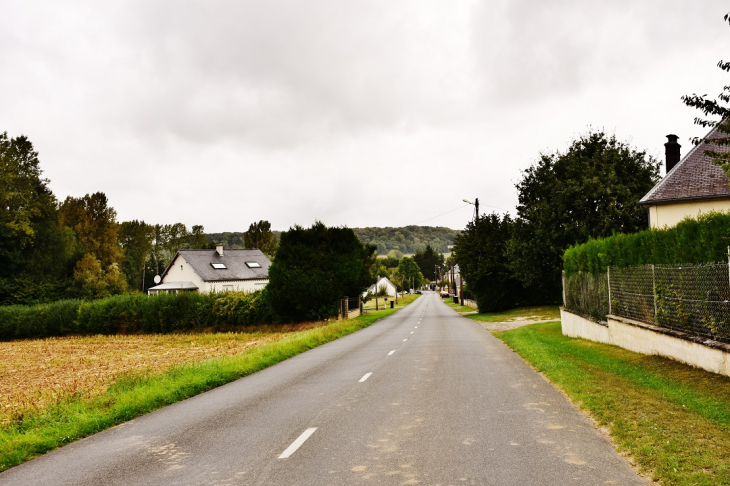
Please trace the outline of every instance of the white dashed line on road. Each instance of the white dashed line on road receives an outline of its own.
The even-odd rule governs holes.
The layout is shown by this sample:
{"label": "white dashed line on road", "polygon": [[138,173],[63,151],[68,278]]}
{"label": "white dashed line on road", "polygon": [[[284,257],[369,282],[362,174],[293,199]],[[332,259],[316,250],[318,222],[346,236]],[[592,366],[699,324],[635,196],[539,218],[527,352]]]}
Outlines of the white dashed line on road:
{"label": "white dashed line on road", "polygon": [[318,428],[308,428],[279,456],[279,459],[285,459],[289,457],[300,448],[303,444]]}
{"label": "white dashed line on road", "polygon": [[366,374],[358,381],[361,383],[367,380],[372,374],[372,372]]}
{"label": "white dashed line on road", "polygon": [[393,350],[389,352],[388,355],[389,356],[395,353],[395,350]]}
{"label": "white dashed line on road", "polygon": [[402,341],[404,342],[408,341],[407,340],[407,338]]}

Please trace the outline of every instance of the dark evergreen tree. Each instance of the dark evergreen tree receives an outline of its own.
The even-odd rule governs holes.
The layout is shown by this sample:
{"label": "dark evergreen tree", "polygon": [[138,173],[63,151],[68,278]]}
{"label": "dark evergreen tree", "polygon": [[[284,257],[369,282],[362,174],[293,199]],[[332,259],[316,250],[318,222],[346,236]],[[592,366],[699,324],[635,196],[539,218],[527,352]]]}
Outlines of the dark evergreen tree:
{"label": "dark evergreen tree", "polygon": [[339,301],[346,296],[355,298],[363,292],[370,283],[369,266],[372,262],[374,248],[362,244],[351,229],[334,227],[330,228],[317,221],[312,227],[307,229],[297,226],[283,233],[275,258],[269,270],[269,282],[267,289],[273,307],[279,318],[285,321],[294,321],[317,320],[336,316],[339,308]]}
{"label": "dark evergreen tree", "polygon": [[429,243],[424,250],[418,250],[413,258],[418,265],[423,276],[430,281],[436,280],[435,272],[436,266],[442,266],[444,263],[444,255],[436,252]]}
{"label": "dark evergreen tree", "polygon": [[513,275],[507,253],[507,244],[511,237],[514,224],[508,214],[502,218],[496,214],[490,214],[468,223],[465,229],[455,239],[453,254],[469,292],[473,294],[480,312],[492,312],[515,307],[523,298],[522,286]]}

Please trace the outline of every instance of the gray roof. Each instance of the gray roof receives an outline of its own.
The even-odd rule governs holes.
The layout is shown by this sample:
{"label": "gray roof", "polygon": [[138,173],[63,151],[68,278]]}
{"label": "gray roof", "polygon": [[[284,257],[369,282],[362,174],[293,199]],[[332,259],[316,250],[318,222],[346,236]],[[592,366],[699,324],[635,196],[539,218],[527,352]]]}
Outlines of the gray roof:
{"label": "gray roof", "polygon": [[730,181],[721,168],[713,163],[710,157],[704,154],[706,150],[712,150],[716,152],[725,152],[730,150],[729,146],[719,146],[711,140],[728,136],[720,132],[714,127],[707,135],[704,141],[695,147],[683,158],[676,165],[664,178],[641,199],[640,204],[651,205],[694,200],[730,198],[730,189],[728,185]]}
{"label": "gray roof", "polygon": [[[268,271],[272,261],[259,249],[225,249],[222,256],[218,255],[217,250],[211,250],[179,250],[176,256],[162,275],[163,279],[170,268],[179,257],[183,258],[204,281],[222,281],[268,279]],[[226,269],[216,269],[211,265],[214,263],[221,263],[225,265]],[[250,268],[246,262],[257,262],[261,268]]]}

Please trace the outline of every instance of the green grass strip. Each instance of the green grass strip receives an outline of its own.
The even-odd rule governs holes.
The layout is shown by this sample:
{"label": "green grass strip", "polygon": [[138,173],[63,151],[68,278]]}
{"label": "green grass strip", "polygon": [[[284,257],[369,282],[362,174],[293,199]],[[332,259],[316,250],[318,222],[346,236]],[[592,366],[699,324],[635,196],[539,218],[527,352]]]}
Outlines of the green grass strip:
{"label": "green grass strip", "polygon": [[666,358],[639,354],[617,347],[562,335],[560,322],[527,326],[495,334],[567,394],[570,399],[608,430],[619,450],[629,455],[643,473],[665,485],[730,485],[730,378],[701,370]]}
{"label": "green grass strip", "polygon": [[61,446],[130,420],[134,418],[233,381],[280,362],[308,350],[364,328],[400,309],[390,308],[374,312],[370,312],[348,321],[336,321],[325,326],[296,333],[279,341],[265,344],[234,356],[218,358],[198,363],[176,366],[164,373],[145,376],[130,374],[120,379],[103,394],[92,399],[72,398],[0,428],[0,472]]}

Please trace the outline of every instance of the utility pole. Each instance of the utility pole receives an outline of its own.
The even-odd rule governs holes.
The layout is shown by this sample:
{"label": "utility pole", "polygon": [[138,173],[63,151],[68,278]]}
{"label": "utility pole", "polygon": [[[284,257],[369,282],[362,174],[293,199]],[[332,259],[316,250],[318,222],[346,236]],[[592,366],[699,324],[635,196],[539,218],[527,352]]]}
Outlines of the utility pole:
{"label": "utility pole", "polygon": [[475,198],[475,221],[478,221],[479,217],[479,202],[478,198]]}

